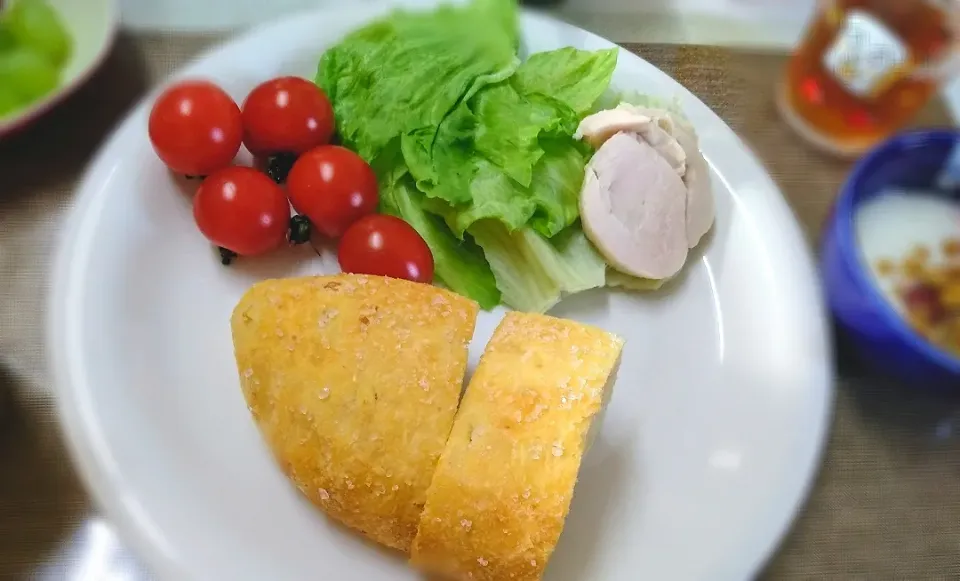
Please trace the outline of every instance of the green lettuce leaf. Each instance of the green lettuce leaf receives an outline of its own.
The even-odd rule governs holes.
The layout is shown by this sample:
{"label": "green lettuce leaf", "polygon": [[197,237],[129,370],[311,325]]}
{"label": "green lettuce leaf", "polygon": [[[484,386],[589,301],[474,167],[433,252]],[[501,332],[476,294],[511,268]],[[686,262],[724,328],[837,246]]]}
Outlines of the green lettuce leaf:
{"label": "green lettuce leaf", "polygon": [[462,101],[443,121],[437,129],[425,128],[404,134],[401,138],[401,148],[405,161],[419,188],[433,198],[438,198],[453,204],[467,203],[472,199],[470,185],[478,169],[477,159],[473,140],[478,120]]}
{"label": "green lettuce leaf", "polygon": [[453,206],[439,198],[425,198],[424,207],[429,211],[443,217],[451,230],[460,238],[475,222],[485,219],[495,219],[508,230],[513,231],[525,226],[536,210],[536,205],[529,196],[529,192],[511,179],[501,170],[486,160],[481,158],[476,161],[477,167],[473,179],[468,186],[473,197],[471,202],[458,206]]}
{"label": "green lettuce leaf", "polygon": [[481,19],[489,19],[496,23],[496,34],[503,34],[515,52],[519,45],[520,28],[519,23],[518,5],[517,0],[472,0],[467,9],[473,14],[477,14]]}
{"label": "green lettuce leaf", "polygon": [[461,238],[470,225],[480,219],[491,218],[499,220],[511,230],[524,226],[534,214],[536,206],[528,191],[509,177],[504,170],[477,152],[473,144],[478,120],[466,104],[462,102],[444,121],[437,132],[435,142],[432,148],[427,144],[429,138],[421,133],[407,134],[401,140],[403,157],[416,181],[417,187],[426,194],[425,205],[431,212],[443,216],[455,234]]}
{"label": "green lettuce leaf", "polygon": [[538,94],[548,96],[561,102],[570,107],[579,117],[589,112],[598,99],[607,89],[617,62],[618,48],[595,51],[586,51],[568,47],[560,49],[533,54],[521,65],[510,79],[510,83],[523,95]]}
{"label": "green lettuce leaf", "polygon": [[373,159],[392,139],[410,131],[436,129],[447,114],[463,99],[477,92],[485,85],[503,80],[512,74],[519,64],[515,52],[517,31],[509,28],[516,19],[514,3],[503,0],[478,0],[465,6],[444,5],[431,12],[398,12],[351,33],[340,43],[325,52],[320,59],[316,81],[332,101],[338,130],[343,142],[368,160]]}
{"label": "green lettuce leaf", "polygon": [[545,312],[551,308],[565,295],[603,286],[605,282],[606,264],[587,239],[579,225],[575,225],[553,239],[548,240],[530,228],[524,228],[511,233],[495,220],[485,220],[475,223],[470,231],[492,268],[504,302],[515,309],[527,312]]}
{"label": "green lettuce leaf", "polygon": [[545,237],[553,237],[572,224],[579,216],[579,197],[584,175],[584,168],[587,160],[574,141],[568,137],[540,140],[545,153],[534,169],[534,174],[531,185],[531,196],[537,208],[530,222],[530,226]]}
{"label": "green lettuce leaf", "polygon": [[492,220],[484,220],[473,225],[470,231],[477,243],[483,250],[484,255],[493,272],[504,303],[518,311],[541,313],[545,312],[554,306],[561,299],[561,290],[558,282],[547,274],[540,263],[530,260],[528,254],[524,252],[527,243],[520,231],[511,233],[499,222]]}
{"label": "green lettuce leaf", "polygon": [[434,260],[436,278],[453,291],[477,301],[483,309],[489,310],[501,302],[501,297],[492,271],[479,247],[469,238],[461,240],[454,235],[439,216],[427,212],[424,208],[424,195],[416,188],[412,178],[400,160],[399,146],[391,145],[374,162],[373,166],[380,176],[380,212],[401,218],[415,228],[431,250]]}
{"label": "green lettuce leaf", "polygon": [[429,210],[443,216],[454,233],[460,236],[475,222],[487,218],[499,220],[511,232],[528,224],[545,237],[552,237],[574,222],[578,216],[578,200],[586,158],[579,146],[569,135],[576,128],[570,124],[571,115],[564,105],[552,106],[543,101],[535,104],[523,99],[508,85],[484,88],[476,97],[477,113],[464,101],[442,122],[431,145],[429,134],[417,132],[404,135],[401,141],[404,158],[420,189],[427,194]]}
{"label": "green lettuce leaf", "polygon": [[562,293],[571,294],[605,286],[607,266],[604,260],[586,236],[578,223],[568,228],[549,240],[531,230],[526,230],[522,233],[528,246],[531,257],[541,265],[545,273],[557,282]]}
{"label": "green lettuce leaf", "polygon": [[529,97],[522,96],[507,82],[480,91],[469,104],[476,117],[474,143],[477,152],[504,170],[508,176],[523,186],[530,186],[533,175],[533,168],[545,152],[538,142],[542,134],[572,135],[578,123],[575,114],[558,102],[536,95]]}
{"label": "green lettuce leaf", "polygon": [[606,275],[606,281],[605,285],[611,287],[618,287],[636,291],[649,291],[656,290],[663,286],[669,279],[651,279],[636,277],[620,272],[612,268],[608,268]]}
{"label": "green lettuce leaf", "polygon": [[[471,98],[461,101],[434,132],[426,129],[405,134],[402,139],[404,158],[420,189],[428,195],[428,209],[445,217],[453,232],[460,236],[477,220],[497,218],[512,232],[527,223],[543,236],[552,237],[575,221],[578,216],[578,197],[588,153],[582,144],[571,139],[580,117],[561,99],[566,99],[576,106],[593,101],[605,90],[616,61],[616,51],[593,52],[562,49],[531,57],[532,67],[525,62],[509,82],[486,86]],[[600,71],[579,83],[571,79],[558,83],[560,99],[534,91],[553,89],[535,75],[552,64],[561,68],[560,75],[579,74],[581,67],[594,63]],[[514,83],[522,71],[526,70],[527,82],[519,82],[530,93],[521,95]]]}

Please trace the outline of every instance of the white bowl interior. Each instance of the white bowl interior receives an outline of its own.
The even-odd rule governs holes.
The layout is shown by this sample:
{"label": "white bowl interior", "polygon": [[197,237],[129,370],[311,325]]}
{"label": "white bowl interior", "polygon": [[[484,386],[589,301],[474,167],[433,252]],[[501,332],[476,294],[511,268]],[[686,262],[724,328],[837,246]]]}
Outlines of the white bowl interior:
{"label": "white bowl interior", "polygon": [[909,322],[908,309],[902,296],[900,286],[903,279],[898,276],[882,275],[878,269],[881,261],[890,261],[900,273],[905,261],[920,247],[928,250],[931,264],[942,264],[950,258],[942,250],[943,241],[960,237],[960,203],[947,197],[929,191],[898,188],[891,188],[885,192],[859,203],[852,214],[852,230],[857,256],[857,266],[882,301],[892,318],[899,318],[899,327],[918,343],[921,349],[955,366],[960,362],[960,357],[929,340],[914,329]]}
{"label": "white bowl interior", "polygon": [[48,0],[60,15],[73,40],[73,53],[63,72],[62,85],[66,86],[82,76],[98,63],[116,28],[119,18],[118,9],[115,0]]}

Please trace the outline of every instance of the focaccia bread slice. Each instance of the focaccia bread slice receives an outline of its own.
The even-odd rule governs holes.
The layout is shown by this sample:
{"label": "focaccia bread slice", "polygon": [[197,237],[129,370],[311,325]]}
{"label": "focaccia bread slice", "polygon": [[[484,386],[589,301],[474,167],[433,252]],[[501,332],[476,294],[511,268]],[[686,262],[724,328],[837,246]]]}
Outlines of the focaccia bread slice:
{"label": "focaccia bread slice", "polygon": [[333,518],[387,546],[407,552],[413,539],[432,475],[453,423],[467,363],[467,348],[473,334],[478,307],[473,301],[434,286],[383,277],[342,274],[264,281],[252,286],[235,308],[231,323],[241,386],[249,408],[280,466],[307,498]]}
{"label": "focaccia bread slice", "polygon": [[477,581],[530,581],[540,579],[563,529],[591,425],[600,411],[614,377],[622,346],[622,339],[597,328],[542,315],[508,313],[495,332],[469,384],[431,484],[410,559],[419,568],[454,579]]}

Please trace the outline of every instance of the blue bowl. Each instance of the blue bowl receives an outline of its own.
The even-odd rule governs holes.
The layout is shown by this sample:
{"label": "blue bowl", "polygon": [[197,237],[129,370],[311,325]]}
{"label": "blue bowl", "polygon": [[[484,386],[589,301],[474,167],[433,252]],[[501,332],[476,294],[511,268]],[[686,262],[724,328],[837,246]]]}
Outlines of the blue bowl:
{"label": "blue bowl", "polygon": [[[820,258],[828,304],[840,329],[853,351],[870,370],[880,375],[911,386],[946,389],[960,387],[960,360],[937,348],[912,330],[874,283],[856,239],[854,220],[857,209],[861,203],[892,187],[908,190],[935,190],[934,181],[960,140],[960,132],[947,130],[909,132],[899,135],[882,144],[859,161],[837,198],[823,234]],[[956,192],[944,192],[954,198]]]}

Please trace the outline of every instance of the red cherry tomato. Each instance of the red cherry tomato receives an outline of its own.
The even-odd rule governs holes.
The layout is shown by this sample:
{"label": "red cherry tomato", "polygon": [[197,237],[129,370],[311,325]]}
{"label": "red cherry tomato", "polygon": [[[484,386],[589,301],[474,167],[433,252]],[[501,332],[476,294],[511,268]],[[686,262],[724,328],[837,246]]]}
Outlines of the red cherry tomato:
{"label": "red cherry tomato", "polygon": [[229,165],[237,154],[242,140],[242,121],[239,107],[222,89],[207,81],[186,81],[171,87],[162,93],[155,103],[149,118],[148,130],[150,139],[156,152],[163,162],[173,171],[189,175],[205,175]]}
{"label": "red cherry tomato", "polygon": [[281,153],[302,153],[314,147],[328,144],[334,133],[334,114],[330,103],[323,91],[313,83],[304,79],[290,76],[274,79],[257,86],[248,96],[243,104],[242,115],[244,131],[244,143],[250,152],[259,156]]}
{"label": "red cherry tomato", "polygon": [[431,251],[423,239],[415,229],[403,220],[389,215],[369,215],[354,223],[343,236],[338,246],[338,260],[343,272],[386,276],[428,283],[432,281],[434,272],[434,261]]}
{"label": "red cherry tomato", "polygon": [[327,145],[314,148],[299,157],[289,172],[286,182],[288,195],[295,210],[308,218],[318,231],[331,238],[339,237],[352,223],[376,210],[379,200],[376,176],[367,163],[355,153],[343,147]]}
{"label": "red cherry tomato", "polygon": [[228,167],[212,173],[203,181],[194,198],[194,216],[198,227],[205,237],[214,244],[241,255],[258,255],[274,249],[283,244],[289,227],[290,211],[288,202],[281,188],[260,172],[248,167]]}

